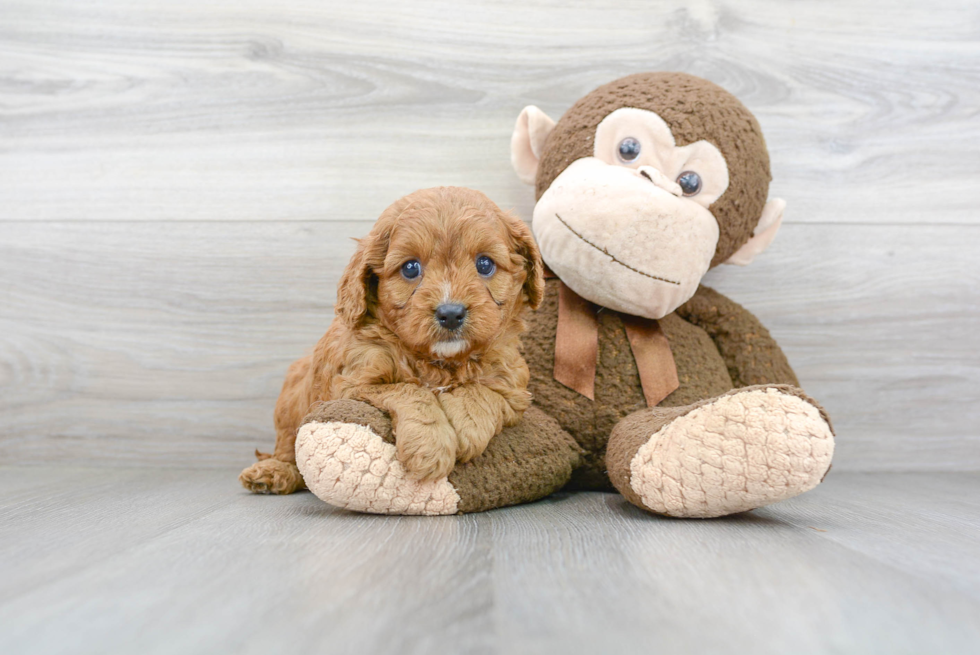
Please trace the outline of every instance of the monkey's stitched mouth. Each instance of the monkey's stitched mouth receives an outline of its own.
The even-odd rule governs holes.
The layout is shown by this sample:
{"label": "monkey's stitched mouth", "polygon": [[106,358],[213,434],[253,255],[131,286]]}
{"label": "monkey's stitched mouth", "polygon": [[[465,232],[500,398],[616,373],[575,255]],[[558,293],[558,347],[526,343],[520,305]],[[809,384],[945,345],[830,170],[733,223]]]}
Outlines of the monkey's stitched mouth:
{"label": "monkey's stitched mouth", "polygon": [[614,262],[636,273],[655,280],[675,285],[680,286],[680,282],[649,274],[634,267],[620,260],[605,249],[591,242],[573,228],[556,213],[555,214],[556,218],[573,234],[587,244],[606,255]]}

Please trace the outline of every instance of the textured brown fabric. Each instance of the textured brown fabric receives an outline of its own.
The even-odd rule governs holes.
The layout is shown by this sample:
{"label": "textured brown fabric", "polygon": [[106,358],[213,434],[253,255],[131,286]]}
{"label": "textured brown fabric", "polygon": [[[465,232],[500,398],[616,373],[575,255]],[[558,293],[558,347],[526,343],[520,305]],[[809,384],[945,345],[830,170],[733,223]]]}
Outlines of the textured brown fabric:
{"label": "textured brown fabric", "polygon": [[740,388],[684,406],[667,408],[663,407],[650,408],[633,413],[618,423],[610,436],[605,459],[610,480],[615,488],[632,503],[649,511],[630,484],[630,465],[639,448],[645,444],[653,434],[669,423],[702,406],[715,401],[721,397],[764,389],[773,388],[787,394],[799,397],[817,408],[821,416],[833,430],[829,417],[822,406],[798,387],[784,384],[763,384]]}
{"label": "textured brown fabric", "polygon": [[[579,296],[562,282],[558,285],[558,315],[555,342],[554,379],[591,400],[595,399],[594,393],[598,352],[598,335],[597,306]],[[642,389],[648,406],[656,406],[679,386],[676,368],[666,336],[656,320],[620,314],[638,370]]]}
{"label": "textured brown fabric", "polygon": [[333,422],[349,423],[366,426],[389,443],[395,444],[390,417],[384,412],[366,403],[354,400],[342,399],[340,400],[322,401],[314,404],[301,423],[318,422],[324,423]]}
{"label": "textured brown fabric", "polygon": [[621,314],[621,318],[636,362],[646,403],[651,407],[655,407],[679,386],[676,367],[667,338],[656,320]]}
{"label": "textured brown fabric", "polygon": [[663,318],[658,322],[668,338],[678,372],[679,387],[658,405],[662,407],[682,406],[707,397],[713,397],[734,387],[729,372],[714,343],[703,329],[684,320],[675,313]]}
{"label": "textured brown fabric", "polygon": [[715,291],[702,285],[691,299],[675,311],[679,316],[705,330],[712,340],[726,363],[733,385],[737,387],[770,383],[786,384],[799,386],[799,382],[786,357],[768,331],[757,318],[741,306]]}
{"label": "textured brown fabric", "polygon": [[[610,434],[621,419],[647,407],[636,363],[619,313],[603,310],[597,314],[599,329],[599,359],[596,371],[595,402],[553,380],[554,353],[558,314],[558,279],[548,279],[542,307],[528,315],[528,329],[523,338],[526,358],[531,372],[530,388],[535,405],[554,417],[585,451],[582,466],[573,473],[570,489],[612,489],[606,471],[605,448]],[[778,346],[754,317],[742,307],[706,287],[701,287],[690,302],[658,322],[670,344],[680,386],[659,404],[660,408],[684,406],[725,393],[734,387],[732,376],[761,383],[795,383],[795,378]],[[727,354],[727,360],[709,334],[709,328],[719,336]],[[712,313],[704,308],[724,308],[723,312]],[[746,330],[741,334],[733,329],[737,324]],[[685,317],[698,317],[698,325]],[[771,374],[771,379],[757,379]]]}
{"label": "textured brown fabric", "polygon": [[576,102],[560,119],[546,141],[536,177],[536,197],[540,198],[557,176],[575,160],[593,155],[595,130],[600,122],[615,109],[631,107],[655,112],[667,123],[679,147],[704,139],[720,149],[728,165],[730,180],[728,190],[709,208],[719,223],[720,235],[712,265],[723,262],[748,240],[762,213],[771,179],[767,148],[758,122],[740,101],[724,89],[704,79],[682,73],[659,73],[633,74],[602,86]]}
{"label": "textured brown fabric", "polygon": [[556,421],[537,408],[533,407],[526,411],[520,423],[504,430],[492,439],[486,451],[471,462],[457,465],[449,477],[449,481],[457,491],[460,501],[458,509],[460,513],[476,512],[533,501],[544,497],[564,487],[578,463],[581,451],[570,436],[562,430]]}
{"label": "textured brown fabric", "polygon": [[596,317],[597,307],[577,294],[564,284],[559,283],[558,318],[555,347],[554,379],[593,401],[598,349],[598,327]]}

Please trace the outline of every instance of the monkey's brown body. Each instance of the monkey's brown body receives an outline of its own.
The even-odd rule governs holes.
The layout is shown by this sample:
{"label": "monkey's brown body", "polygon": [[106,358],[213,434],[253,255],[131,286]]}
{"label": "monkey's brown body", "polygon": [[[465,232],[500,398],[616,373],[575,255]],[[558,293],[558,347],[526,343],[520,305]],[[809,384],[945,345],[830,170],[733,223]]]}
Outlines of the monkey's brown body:
{"label": "monkey's brown body", "polygon": [[[536,405],[557,420],[584,450],[585,457],[572,476],[571,487],[578,489],[612,489],[605,462],[606,445],[613,430],[623,418],[647,408],[636,363],[619,313],[609,310],[598,311],[599,347],[594,401],[556,381],[553,377],[555,344],[558,318],[558,279],[551,279],[547,281],[545,298],[540,308],[528,316],[528,332],[524,336],[525,354],[531,373],[530,389]],[[657,406],[663,408],[685,406],[726,393],[737,387],[766,384],[798,384],[796,377],[779,347],[759,321],[745,309],[709,288],[701,287],[696,296],[659,322],[669,341],[681,385]],[[721,347],[712,339],[712,332],[722,342]]]}

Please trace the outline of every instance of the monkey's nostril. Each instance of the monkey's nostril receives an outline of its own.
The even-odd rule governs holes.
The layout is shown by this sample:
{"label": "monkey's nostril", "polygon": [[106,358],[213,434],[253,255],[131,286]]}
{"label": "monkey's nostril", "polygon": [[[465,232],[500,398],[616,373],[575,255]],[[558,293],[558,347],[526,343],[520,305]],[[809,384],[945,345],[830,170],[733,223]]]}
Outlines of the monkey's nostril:
{"label": "monkey's nostril", "polygon": [[450,330],[454,330],[460,327],[465,319],[467,311],[464,305],[456,303],[446,303],[437,307],[435,311],[435,317],[441,327]]}
{"label": "monkey's nostril", "polygon": [[676,196],[682,196],[682,191],[679,185],[665,176],[659,169],[649,166],[641,166],[635,171],[640,175],[658,187]]}

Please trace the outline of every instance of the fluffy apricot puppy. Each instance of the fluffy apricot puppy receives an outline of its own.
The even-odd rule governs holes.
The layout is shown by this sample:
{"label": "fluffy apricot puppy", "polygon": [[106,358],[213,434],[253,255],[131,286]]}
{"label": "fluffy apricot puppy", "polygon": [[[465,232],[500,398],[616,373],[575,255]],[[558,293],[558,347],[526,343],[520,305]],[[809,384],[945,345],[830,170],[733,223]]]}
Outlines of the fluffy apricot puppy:
{"label": "fluffy apricot puppy", "polygon": [[244,487],[259,493],[291,493],[305,486],[295,463],[295,437],[304,417],[316,401],[348,399],[366,402],[391,415],[398,458],[407,471],[422,481],[445,478],[456,464],[478,457],[503,427],[516,425],[530,404],[528,367],[520,353],[523,310],[540,304],[543,291],[542,262],[530,230],[521,220],[502,210],[480,192],[462,188],[445,187],[416,191],[387,208],[356,250],[339,283],[334,321],[311,354],[290,366],[275,412],[277,439],[273,455],[256,453],[260,460],[239,476]]}

